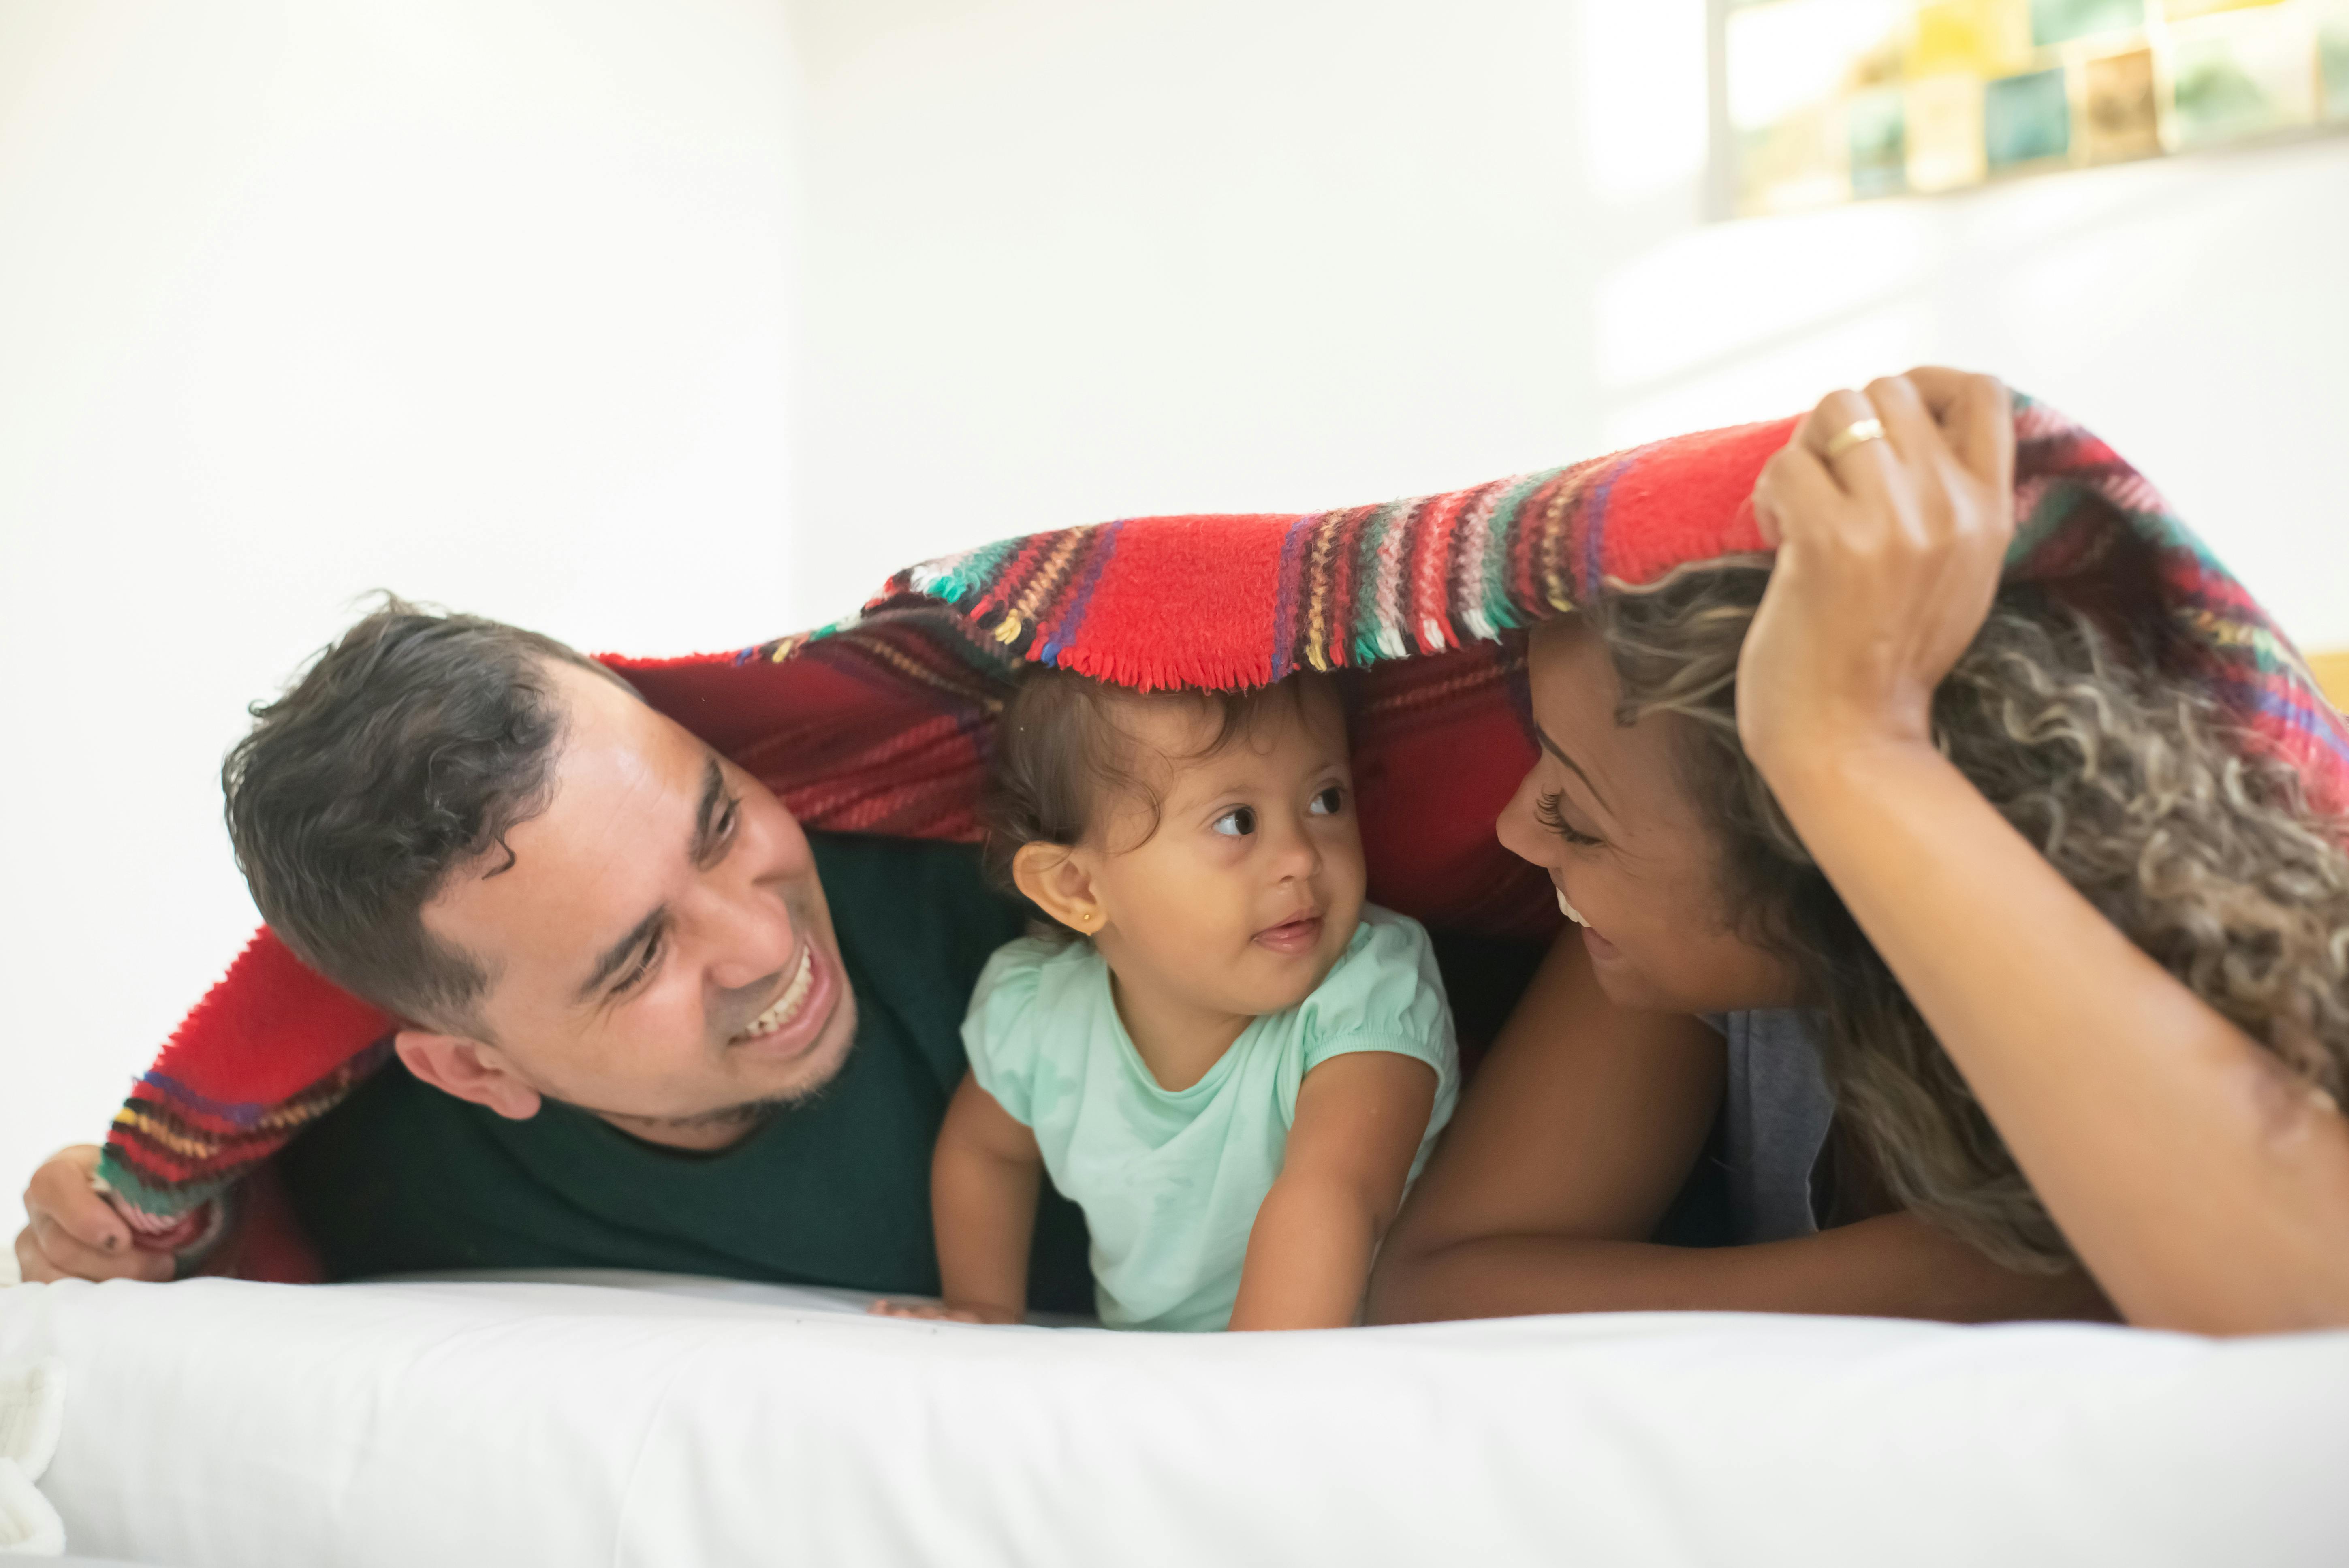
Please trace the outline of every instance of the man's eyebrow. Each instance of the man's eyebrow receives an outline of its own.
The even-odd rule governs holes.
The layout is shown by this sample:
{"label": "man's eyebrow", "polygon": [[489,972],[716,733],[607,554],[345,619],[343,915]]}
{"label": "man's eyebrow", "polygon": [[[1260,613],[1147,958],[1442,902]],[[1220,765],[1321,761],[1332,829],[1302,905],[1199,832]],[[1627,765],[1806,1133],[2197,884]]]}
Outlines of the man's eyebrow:
{"label": "man's eyebrow", "polygon": [[710,850],[719,815],[726,798],[724,776],[719,758],[713,753],[707,761],[701,794],[697,810],[695,828],[688,847],[689,861],[698,866],[705,861]]}
{"label": "man's eyebrow", "polygon": [[594,998],[633,956],[666,927],[669,915],[667,904],[657,907],[621,939],[599,957],[594,971],[575,993],[574,1002],[583,1003]]}
{"label": "man's eyebrow", "polygon": [[1540,747],[1575,774],[1581,781],[1595,801],[1611,815],[1611,809],[1583,768],[1571,758],[1539,725],[1535,724],[1534,732]]}

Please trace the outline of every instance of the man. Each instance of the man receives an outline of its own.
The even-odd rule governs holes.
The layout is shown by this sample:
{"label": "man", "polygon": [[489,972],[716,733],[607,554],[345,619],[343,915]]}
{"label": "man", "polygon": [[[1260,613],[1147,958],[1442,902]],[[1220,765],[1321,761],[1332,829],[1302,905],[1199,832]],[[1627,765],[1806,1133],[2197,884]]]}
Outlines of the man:
{"label": "man", "polygon": [[[361,620],[258,721],[223,768],[230,836],[257,905],[278,937],[317,971],[402,1020],[395,1060],[280,1156],[292,1204],[335,1278],[450,1268],[628,1267],[920,1294],[937,1288],[928,1208],[928,1153],[964,1067],[959,1017],[986,957],[1024,927],[1022,908],[988,889],[967,846],[807,834],[768,788],[644,701],[615,674],[550,639],[472,617],[426,615],[396,601]],[[33,1177],[16,1252],[27,1279],[171,1276],[171,1258],[142,1249],[89,1182],[96,1149],[57,1155]],[[1049,1190],[1040,1211],[1030,1299],[1042,1307],[1090,1308],[1081,1220]]]}

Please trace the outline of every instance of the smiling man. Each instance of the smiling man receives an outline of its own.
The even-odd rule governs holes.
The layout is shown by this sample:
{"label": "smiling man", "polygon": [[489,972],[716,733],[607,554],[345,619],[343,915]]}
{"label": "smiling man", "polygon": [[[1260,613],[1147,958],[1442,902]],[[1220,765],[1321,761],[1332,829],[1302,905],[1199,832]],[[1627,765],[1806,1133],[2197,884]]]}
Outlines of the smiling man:
{"label": "smiling man", "polygon": [[[335,1278],[451,1268],[629,1267],[922,1294],[937,1288],[927,1193],[930,1148],[965,1062],[958,1025],[974,981],[991,951],[1023,929],[1023,909],[988,889],[968,846],[806,834],[774,794],[593,662],[547,638],[471,617],[426,615],[396,602],[360,621],[258,721],[223,769],[231,838],[257,904],[277,936],[322,974],[408,1022],[395,1038],[396,1060],[281,1157],[289,1196]],[[29,1278],[157,1272],[87,1183],[91,1151],[67,1151],[36,1175],[18,1253]],[[1082,1310],[1091,1298],[1081,1220],[1048,1190],[1040,1221],[1031,1301]]]}

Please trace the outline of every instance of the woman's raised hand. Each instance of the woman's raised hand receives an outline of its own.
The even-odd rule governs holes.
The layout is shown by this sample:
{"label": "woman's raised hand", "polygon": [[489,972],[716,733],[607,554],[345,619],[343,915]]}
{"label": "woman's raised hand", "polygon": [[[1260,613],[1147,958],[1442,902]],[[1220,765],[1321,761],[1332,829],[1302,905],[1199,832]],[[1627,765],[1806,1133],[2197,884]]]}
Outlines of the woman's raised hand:
{"label": "woman's raised hand", "polygon": [[1778,549],[1775,570],[1741,653],[1736,709],[1744,746],[1765,775],[1807,758],[1827,759],[1847,748],[1930,742],[1932,693],[1986,619],[2013,531],[2013,431],[2008,393],[1994,378],[1923,368],[1825,398],[1765,467],[1753,494],[1761,532]]}

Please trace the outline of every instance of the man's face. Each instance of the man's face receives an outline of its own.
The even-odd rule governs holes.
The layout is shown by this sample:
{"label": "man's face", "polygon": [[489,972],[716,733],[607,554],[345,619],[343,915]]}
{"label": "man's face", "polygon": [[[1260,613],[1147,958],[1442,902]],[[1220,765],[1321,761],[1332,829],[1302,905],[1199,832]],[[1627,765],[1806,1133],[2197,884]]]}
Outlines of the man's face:
{"label": "man's face", "polygon": [[471,1047],[482,1069],[512,1076],[474,1097],[509,1115],[530,1115],[540,1095],[595,1111],[640,1137],[692,1147],[730,1143],[767,1106],[810,1094],[835,1075],[853,1042],[856,1013],[809,844],[795,820],[764,785],[621,688],[585,670],[556,666],[553,679],[568,723],[551,773],[551,804],[506,836],[512,864],[493,848],[478,866],[460,869],[423,911],[427,930],[481,962],[491,979],[476,1010],[488,1039]]}

